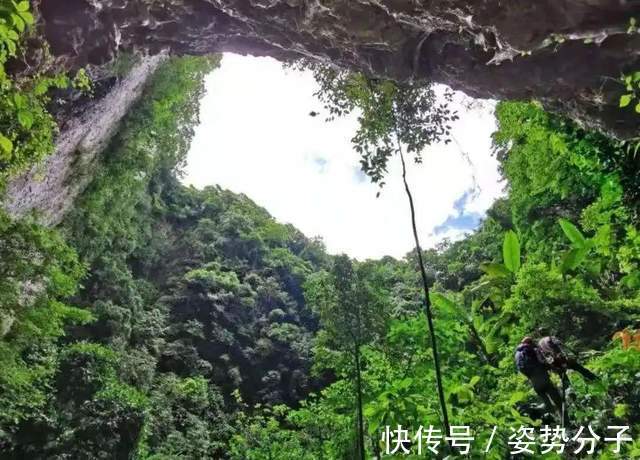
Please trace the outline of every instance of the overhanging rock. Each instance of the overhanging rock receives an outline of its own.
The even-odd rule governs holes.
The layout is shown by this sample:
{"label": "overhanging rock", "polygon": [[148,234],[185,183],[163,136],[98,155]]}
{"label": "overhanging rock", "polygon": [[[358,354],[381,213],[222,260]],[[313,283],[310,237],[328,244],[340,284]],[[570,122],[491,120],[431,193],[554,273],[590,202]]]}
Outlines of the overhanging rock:
{"label": "overhanging rock", "polygon": [[490,0],[152,0],[47,0],[40,3],[45,33],[54,53],[70,66],[109,61],[118,50],[142,50],[154,54],[165,49],[177,54],[200,54],[224,51],[268,55],[279,58],[303,55],[354,68],[376,75],[402,80],[413,78],[444,83],[475,97],[503,99],[537,99],[551,109],[562,112],[588,125],[625,137],[637,135],[639,117],[633,111],[618,109],[618,99],[623,87],[618,83],[621,73],[640,68],[640,34],[628,32],[630,18],[640,16],[640,0],[540,0],[531,2]]}

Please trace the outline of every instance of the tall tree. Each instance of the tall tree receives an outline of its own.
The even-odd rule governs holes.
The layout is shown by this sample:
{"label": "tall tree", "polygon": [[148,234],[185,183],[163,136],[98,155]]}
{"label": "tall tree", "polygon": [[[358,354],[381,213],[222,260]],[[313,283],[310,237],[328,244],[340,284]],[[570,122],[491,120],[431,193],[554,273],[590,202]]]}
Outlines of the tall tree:
{"label": "tall tree", "polygon": [[352,140],[354,148],[359,155],[363,172],[369,176],[373,183],[384,186],[390,157],[398,156],[402,166],[402,178],[409,205],[412,229],[424,296],[424,307],[433,355],[437,388],[445,433],[449,433],[449,422],[430,298],[428,280],[419,239],[414,201],[406,176],[406,165],[403,152],[413,155],[414,163],[422,163],[422,152],[427,146],[440,141],[449,142],[450,124],[458,116],[448,108],[453,94],[446,90],[439,98],[432,86],[412,83],[400,84],[392,81],[372,79],[362,74],[348,72],[315,64],[305,64],[313,71],[320,86],[317,95],[330,113],[330,118],[346,114],[357,108],[360,112],[358,129]]}
{"label": "tall tree", "polygon": [[357,422],[358,426],[358,447],[359,457],[364,460],[365,456],[363,402],[362,365],[361,347],[375,340],[384,332],[385,318],[384,309],[381,302],[367,281],[367,265],[354,265],[347,255],[336,256],[330,273],[318,276],[307,284],[306,298],[317,311],[331,347],[347,353],[351,357],[352,372],[356,393]]}

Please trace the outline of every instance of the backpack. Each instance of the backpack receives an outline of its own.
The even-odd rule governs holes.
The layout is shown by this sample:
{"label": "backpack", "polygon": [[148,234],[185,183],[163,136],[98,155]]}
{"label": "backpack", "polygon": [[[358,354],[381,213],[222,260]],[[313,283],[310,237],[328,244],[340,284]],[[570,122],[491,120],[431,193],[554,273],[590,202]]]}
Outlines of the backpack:
{"label": "backpack", "polygon": [[530,345],[522,344],[518,346],[515,355],[515,362],[516,366],[520,372],[526,374],[537,367],[541,364],[534,346]]}
{"label": "backpack", "polygon": [[541,339],[538,343],[538,349],[542,358],[550,365],[557,367],[561,367],[568,361],[562,347],[562,343],[557,337],[548,336]]}

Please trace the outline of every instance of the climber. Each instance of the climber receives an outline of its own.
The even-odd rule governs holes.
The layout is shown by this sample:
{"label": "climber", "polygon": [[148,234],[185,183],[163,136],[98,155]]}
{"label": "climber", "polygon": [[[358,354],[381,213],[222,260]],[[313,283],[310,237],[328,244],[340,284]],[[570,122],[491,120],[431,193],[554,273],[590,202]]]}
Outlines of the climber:
{"label": "climber", "polygon": [[577,362],[575,358],[566,356],[562,342],[557,337],[551,336],[544,336],[538,343],[538,349],[542,358],[554,372],[560,375],[563,380],[563,385],[568,386],[569,382],[565,372],[568,370],[574,370],[581,374],[587,381],[594,381],[598,377],[592,372]]}
{"label": "climber", "polygon": [[528,378],[534,390],[543,401],[547,411],[551,413],[556,412],[562,415],[562,398],[557,388],[551,380],[549,373],[551,367],[546,361],[539,349],[531,337],[524,337],[516,349],[515,358],[515,362],[518,370]]}

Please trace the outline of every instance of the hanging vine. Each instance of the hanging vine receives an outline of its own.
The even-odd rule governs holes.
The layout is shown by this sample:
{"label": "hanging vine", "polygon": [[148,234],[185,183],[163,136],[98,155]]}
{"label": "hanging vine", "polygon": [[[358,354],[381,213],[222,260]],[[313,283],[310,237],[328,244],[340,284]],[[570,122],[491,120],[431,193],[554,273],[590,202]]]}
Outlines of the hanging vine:
{"label": "hanging vine", "polygon": [[329,120],[356,111],[358,115],[359,128],[352,140],[354,148],[359,155],[362,170],[381,190],[385,183],[389,161],[396,154],[401,160],[403,182],[410,209],[412,229],[424,296],[424,307],[433,355],[437,389],[444,431],[449,433],[449,422],[430,298],[428,282],[418,234],[414,201],[406,176],[407,169],[404,151],[412,156],[415,163],[422,163],[422,153],[427,146],[439,142],[450,143],[451,123],[459,117],[449,107],[453,94],[447,90],[438,95],[434,87],[423,82],[418,84],[412,83],[401,84],[387,80],[378,80],[359,73],[354,73],[305,61],[299,66],[313,71],[320,88],[316,94],[324,104]]}

